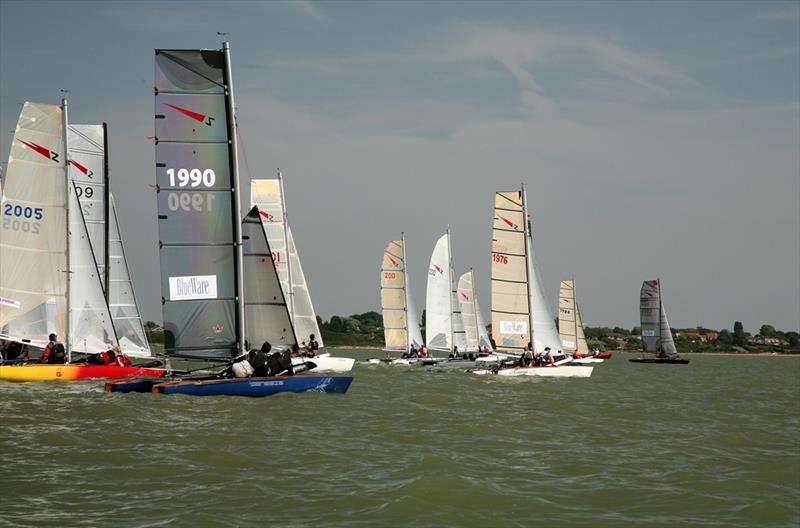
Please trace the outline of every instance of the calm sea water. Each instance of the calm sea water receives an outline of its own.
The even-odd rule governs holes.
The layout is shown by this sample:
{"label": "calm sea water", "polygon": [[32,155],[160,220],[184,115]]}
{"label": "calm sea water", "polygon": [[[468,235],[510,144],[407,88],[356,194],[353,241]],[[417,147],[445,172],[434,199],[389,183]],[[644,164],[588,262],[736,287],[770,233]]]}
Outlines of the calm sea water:
{"label": "calm sea water", "polygon": [[[707,356],[693,357],[690,366],[631,364],[625,354],[616,354],[612,360],[596,367],[591,379],[507,379],[434,369],[357,365],[348,395],[280,395],[263,399],[174,397],[145,394],[105,394],[101,382],[0,384],[0,526],[260,526],[323,527],[656,526],[751,527],[800,525],[800,358]],[[381,355],[380,351],[337,351],[333,354],[364,359]]]}

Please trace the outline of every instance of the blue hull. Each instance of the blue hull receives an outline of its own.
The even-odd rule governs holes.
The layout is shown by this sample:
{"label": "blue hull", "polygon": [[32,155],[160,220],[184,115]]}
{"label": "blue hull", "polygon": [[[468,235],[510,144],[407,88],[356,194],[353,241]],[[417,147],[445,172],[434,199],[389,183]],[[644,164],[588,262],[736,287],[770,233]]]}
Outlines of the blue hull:
{"label": "blue hull", "polygon": [[296,375],[296,376],[256,378],[200,380],[183,380],[156,384],[152,386],[152,391],[164,394],[181,394],[197,396],[233,396],[262,397],[284,392],[292,392],[296,393],[310,392],[346,393],[354,378],[345,376],[312,376]]}

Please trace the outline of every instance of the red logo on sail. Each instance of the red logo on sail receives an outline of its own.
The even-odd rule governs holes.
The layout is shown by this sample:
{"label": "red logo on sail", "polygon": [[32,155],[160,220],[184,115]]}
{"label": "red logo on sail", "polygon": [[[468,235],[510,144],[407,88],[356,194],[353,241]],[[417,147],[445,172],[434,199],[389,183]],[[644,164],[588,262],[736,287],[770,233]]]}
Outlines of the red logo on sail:
{"label": "red logo on sail", "polygon": [[259,210],[260,215],[262,216],[269,221],[274,221],[274,216],[265,211]]}
{"label": "red logo on sail", "polygon": [[215,324],[217,325],[214,325],[213,330],[216,334],[218,334],[222,333],[223,329],[223,326],[219,324]]}
{"label": "red logo on sail", "polygon": [[91,179],[94,173],[94,172],[89,169],[83,165],[74,160],[70,159],[69,163],[75,167],[81,172],[85,175]]}
{"label": "red logo on sail", "polygon": [[178,111],[185,116],[195,120],[208,126],[212,126],[212,122],[215,118],[201,114],[185,108],[167,103],[163,103],[166,105]]}
{"label": "red logo on sail", "polygon": [[502,216],[499,216],[500,219],[510,227],[514,229],[514,230],[518,230],[518,225],[514,223],[506,218]]}
{"label": "red logo on sail", "polygon": [[399,263],[391,256],[387,254],[387,256],[391,262],[394,267],[398,267],[399,265]]}
{"label": "red logo on sail", "polygon": [[461,291],[461,296],[466,300],[468,301],[469,299],[468,295],[466,293],[462,292]]}
{"label": "red logo on sail", "polygon": [[42,146],[32,142],[28,142],[23,140],[18,140],[27,147],[32,149],[43,156],[55,162],[59,162],[58,161],[59,154],[48,149]]}
{"label": "red logo on sail", "polygon": [[434,268],[440,273],[438,274],[443,274],[443,270],[438,265],[434,264],[433,263]]}

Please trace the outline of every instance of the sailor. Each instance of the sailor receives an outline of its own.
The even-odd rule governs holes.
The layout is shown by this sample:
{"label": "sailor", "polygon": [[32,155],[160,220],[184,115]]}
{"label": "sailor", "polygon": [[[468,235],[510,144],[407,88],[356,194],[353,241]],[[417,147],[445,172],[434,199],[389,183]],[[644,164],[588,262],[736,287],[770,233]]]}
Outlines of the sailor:
{"label": "sailor", "polygon": [[555,361],[552,353],[550,347],[546,347],[545,350],[545,354],[546,360],[549,365],[554,365]]}
{"label": "sailor", "polygon": [[308,342],[304,342],[304,347],[305,351],[304,355],[308,357],[316,357],[316,352],[319,348],[319,345],[315,338],[315,334],[310,334]]}
{"label": "sailor", "polygon": [[49,336],[49,340],[48,344],[45,348],[39,362],[41,363],[56,364],[64,364],[66,355],[63,344],[58,341],[56,333],[51,333]]}
{"label": "sailor", "polygon": [[268,342],[264,342],[260,350],[253,349],[248,354],[248,361],[253,368],[252,376],[257,377],[263,377],[268,376],[268,355],[271,350],[271,344]]}
{"label": "sailor", "polygon": [[421,358],[425,358],[429,357],[429,355],[424,345],[421,344],[419,348],[418,357]]}
{"label": "sailor", "polygon": [[453,357],[459,360],[460,356],[457,345],[454,345],[453,348]]}

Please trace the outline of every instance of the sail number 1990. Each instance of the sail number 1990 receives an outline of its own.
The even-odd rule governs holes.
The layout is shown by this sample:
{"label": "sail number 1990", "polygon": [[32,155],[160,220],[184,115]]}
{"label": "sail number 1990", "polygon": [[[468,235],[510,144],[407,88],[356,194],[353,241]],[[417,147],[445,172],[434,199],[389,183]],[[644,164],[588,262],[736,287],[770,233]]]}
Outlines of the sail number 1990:
{"label": "sail number 1990", "polygon": [[[214,187],[216,180],[214,169],[185,168],[170,168],[165,171],[169,179],[169,187],[181,187],[195,188],[204,187],[209,188]],[[213,210],[214,195],[210,193],[198,192],[184,192],[178,193],[174,192],[167,195],[167,206],[172,211],[183,210],[188,212],[193,211],[201,212]]]}

